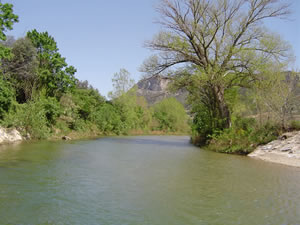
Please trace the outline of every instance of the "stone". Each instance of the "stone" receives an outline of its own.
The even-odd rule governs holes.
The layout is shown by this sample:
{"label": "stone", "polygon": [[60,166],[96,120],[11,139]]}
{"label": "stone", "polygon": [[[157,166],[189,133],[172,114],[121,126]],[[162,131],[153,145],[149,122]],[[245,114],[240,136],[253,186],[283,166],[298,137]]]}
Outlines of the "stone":
{"label": "stone", "polygon": [[291,151],[292,148],[288,146],[284,147],[279,150],[282,152],[286,152]]}
{"label": "stone", "polygon": [[283,135],[279,137],[279,140],[286,140],[287,139],[287,135]]}
{"label": "stone", "polygon": [[23,139],[20,133],[17,129],[13,129],[1,128],[0,126],[0,143],[11,143],[13,142],[22,141]]}
{"label": "stone", "polygon": [[65,141],[70,140],[71,140],[71,138],[67,136],[63,136],[62,139],[63,140],[67,140]]}

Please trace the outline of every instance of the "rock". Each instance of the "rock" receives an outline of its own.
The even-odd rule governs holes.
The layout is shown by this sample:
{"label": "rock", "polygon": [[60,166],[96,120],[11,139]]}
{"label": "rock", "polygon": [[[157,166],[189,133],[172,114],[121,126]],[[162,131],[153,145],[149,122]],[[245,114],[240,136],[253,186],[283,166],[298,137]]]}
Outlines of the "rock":
{"label": "rock", "polygon": [[19,131],[15,129],[11,129],[3,128],[0,127],[0,143],[10,143],[20,141],[24,140],[23,139]]}
{"label": "rock", "polygon": [[282,152],[287,152],[292,150],[292,148],[288,146],[286,146],[282,148],[279,150]]}
{"label": "rock", "polygon": [[283,135],[279,137],[279,140],[286,140],[288,138],[287,135]]}
{"label": "rock", "polygon": [[24,137],[25,140],[30,140],[31,139],[31,135],[28,133],[26,133],[26,135]]}
{"label": "rock", "polygon": [[263,146],[262,149],[263,150],[270,150],[274,147],[271,145],[265,145],[267,146]]}
{"label": "rock", "polygon": [[71,140],[71,138],[67,136],[63,136],[62,139],[63,140],[67,140],[65,141],[70,140]]}

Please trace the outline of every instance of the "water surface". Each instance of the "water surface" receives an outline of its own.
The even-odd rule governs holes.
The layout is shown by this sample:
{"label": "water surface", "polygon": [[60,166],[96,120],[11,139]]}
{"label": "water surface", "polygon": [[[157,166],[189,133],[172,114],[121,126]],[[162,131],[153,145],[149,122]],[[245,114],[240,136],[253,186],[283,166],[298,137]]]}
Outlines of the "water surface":
{"label": "water surface", "polygon": [[201,150],[189,144],[188,137],[142,136],[140,137],[127,137],[105,138],[90,141],[26,143],[17,145],[0,146],[0,224],[73,224],[94,225],[98,224],[113,225],[177,225],[223,225],[227,224],[256,225],[277,225],[300,224],[300,169],[265,162],[245,157],[220,154]]}

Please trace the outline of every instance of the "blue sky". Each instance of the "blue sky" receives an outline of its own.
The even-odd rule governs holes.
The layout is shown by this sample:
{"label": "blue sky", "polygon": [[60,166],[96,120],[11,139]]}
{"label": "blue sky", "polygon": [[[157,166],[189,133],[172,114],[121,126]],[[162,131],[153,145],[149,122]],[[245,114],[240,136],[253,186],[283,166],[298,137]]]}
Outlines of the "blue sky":
{"label": "blue sky", "polygon": [[[81,80],[88,80],[93,86],[99,90],[102,95],[106,95],[112,88],[111,79],[114,73],[123,68],[127,69],[131,74],[133,78],[137,81],[140,76],[138,69],[142,62],[152,53],[147,49],[143,48],[144,41],[152,38],[155,33],[159,30],[159,25],[153,23],[157,15],[153,7],[160,1],[156,0],[83,0],[4,0],[1,2],[8,2],[14,4],[14,11],[19,17],[19,23],[15,24],[14,30],[7,33],[16,37],[25,36],[28,30],[36,29],[39,31],[48,31],[50,35],[54,37],[57,42],[61,54],[66,58],[69,65],[73,65],[77,70],[76,77]],[[293,0],[293,13],[290,21],[270,21],[266,24],[272,31],[280,33],[284,39],[290,42],[294,49],[297,61],[293,67],[300,69],[300,0]]]}

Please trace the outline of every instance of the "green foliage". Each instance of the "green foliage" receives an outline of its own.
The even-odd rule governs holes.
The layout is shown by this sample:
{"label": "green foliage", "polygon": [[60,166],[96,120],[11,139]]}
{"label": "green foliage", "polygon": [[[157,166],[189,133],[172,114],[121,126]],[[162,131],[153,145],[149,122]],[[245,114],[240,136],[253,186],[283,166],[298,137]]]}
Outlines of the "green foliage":
{"label": "green foliage", "polygon": [[186,132],[187,130],[187,115],[184,108],[182,104],[178,102],[175,98],[167,98],[158,103],[154,105],[153,110],[154,110],[153,117],[158,121],[158,125],[154,128],[165,131],[170,131],[174,132],[179,131]]}
{"label": "green foliage", "polygon": [[49,136],[50,134],[50,128],[46,125],[48,125],[48,119],[47,121],[46,111],[43,104],[43,101],[31,101],[25,104],[18,104],[16,107],[16,111],[11,113],[6,116],[4,122],[3,120],[3,125],[9,127],[13,126],[18,128],[26,133],[29,133],[32,138],[37,139],[43,139]]}
{"label": "green foliage", "polygon": [[17,21],[17,17],[12,12],[12,5],[0,3],[0,9],[3,13],[0,17],[0,38],[2,42],[0,48],[1,69],[3,73],[0,80],[0,122],[2,126],[15,127],[35,139],[41,139],[53,135],[76,132],[84,132],[96,134],[100,132],[106,134],[127,134],[133,131],[142,132],[150,130],[154,120],[158,125],[154,130],[179,131],[187,131],[186,123],[187,117],[183,107],[174,99],[167,100],[150,110],[145,99],[136,95],[136,88],[133,88],[134,81],[127,70],[121,69],[119,73],[114,74],[113,81],[114,90],[110,95],[113,100],[109,102],[95,89],[89,85],[87,81],[81,82],[74,77],[76,70],[73,66],[68,66],[65,58],[60,55],[55,39],[46,32],[39,32],[35,29],[26,33],[26,37],[17,40],[11,39],[5,43],[6,37],[4,31],[12,28],[12,24]]}
{"label": "green foliage", "polygon": [[108,103],[104,103],[101,107],[94,115],[94,120],[98,127],[100,131],[104,133],[104,134],[108,134],[112,133],[119,134],[123,133],[125,128],[123,122],[121,121],[121,117],[119,113],[116,108],[112,104]]}
{"label": "green foliage", "polygon": [[62,57],[58,51],[57,45],[53,37],[49,36],[48,32],[43,32],[39,33],[34,28],[34,30],[27,32],[27,37],[32,41],[33,45],[37,48],[39,65],[38,67],[38,71],[40,82],[40,86],[46,88],[47,92],[47,96],[58,96],[74,89],[76,84],[76,79],[73,75],[76,73],[76,69],[72,66],[68,66],[64,57]]}
{"label": "green foliage", "polygon": [[[5,32],[8,30],[12,30],[12,27],[14,23],[18,22],[18,17],[17,15],[13,13],[13,4],[3,3],[0,2],[0,40],[4,41],[6,40],[6,36]],[[11,57],[11,54],[10,49],[1,44],[0,45],[0,59],[9,58]]]}
{"label": "green foliage", "polygon": [[2,70],[5,71],[5,76],[12,84],[16,91],[16,98],[19,103],[23,103],[31,99],[33,93],[36,85],[38,81],[37,72],[38,61],[37,60],[37,52],[31,41],[27,38],[21,38],[13,43],[11,51],[14,56],[9,59],[2,59]]}
{"label": "green foliage", "polygon": [[280,127],[276,125],[267,123],[260,127],[253,118],[239,118],[234,121],[234,123],[232,127],[223,131],[219,133],[216,133],[211,136],[211,140],[207,148],[214,151],[226,153],[242,154],[243,155],[247,154],[253,151],[258,145],[265,144],[277,138],[281,131]]}
{"label": "green foliage", "polygon": [[15,94],[13,89],[10,84],[1,77],[0,78],[0,120],[3,119],[4,115],[9,112],[10,109],[12,108],[14,101]]}
{"label": "green foliage", "polygon": [[289,128],[293,130],[300,130],[300,120],[292,120],[290,123]]}
{"label": "green foliage", "polygon": [[112,77],[112,82],[114,90],[108,94],[111,99],[114,99],[120,97],[126,93],[132,88],[134,84],[134,80],[132,79],[130,74],[126,69],[122,68],[121,68],[119,72],[114,74],[113,79]]}
{"label": "green foliage", "polygon": [[52,97],[47,97],[49,98],[41,98],[39,101],[41,105],[42,106],[47,120],[47,124],[48,126],[55,125],[57,119],[60,115],[62,112],[60,105],[56,98]]}
{"label": "green foliage", "polygon": [[72,100],[76,106],[77,113],[80,119],[87,120],[92,120],[92,114],[99,109],[99,107],[103,104],[105,100],[104,97],[99,94],[97,90],[91,89],[76,89],[75,88],[74,93],[72,96]]}
{"label": "green foliage", "polygon": [[201,105],[196,105],[194,106],[192,111],[193,115],[193,119],[191,127],[192,129],[192,140],[194,144],[198,145],[202,145],[206,144],[207,140],[209,140],[210,135],[211,135],[218,130],[214,125],[214,121],[216,119],[212,117],[211,113],[208,109],[208,108],[203,105],[199,104]]}

